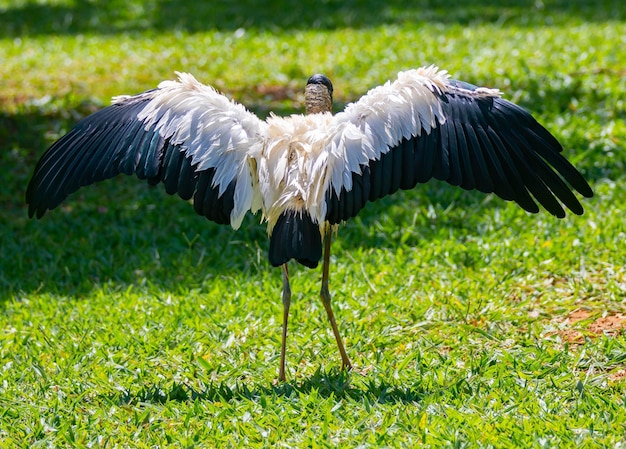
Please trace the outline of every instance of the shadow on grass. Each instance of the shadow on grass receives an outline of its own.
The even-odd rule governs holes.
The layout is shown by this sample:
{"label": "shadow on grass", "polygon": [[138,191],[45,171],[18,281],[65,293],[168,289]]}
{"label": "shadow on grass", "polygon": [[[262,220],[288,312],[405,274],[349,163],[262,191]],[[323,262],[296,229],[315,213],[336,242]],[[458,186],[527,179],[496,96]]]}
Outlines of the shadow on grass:
{"label": "shadow on grass", "polygon": [[449,2],[438,0],[391,0],[384,2],[373,0],[287,0],[282,2],[249,0],[232,1],[218,0],[207,2],[182,2],[171,0],[94,2],[86,0],[77,0],[73,2],[53,3],[23,1],[0,10],[1,37],[50,34],[111,33],[152,30],[157,31],[177,30],[194,33],[209,30],[233,31],[242,27],[268,30],[359,28],[390,24],[415,23],[439,23],[467,25],[478,23],[495,23],[524,26],[536,26],[562,22],[576,18],[582,21],[624,20],[625,10],[622,0],[605,0],[597,3],[584,0],[548,0],[542,3],[531,0],[459,0],[451,8]]}
{"label": "shadow on grass", "polygon": [[287,382],[276,385],[257,385],[237,384],[234,388],[222,383],[209,385],[204,391],[198,391],[184,384],[175,383],[166,391],[157,386],[147,386],[134,393],[127,392],[120,395],[116,394],[109,397],[109,401],[123,405],[142,403],[165,403],[169,401],[201,401],[218,402],[255,401],[262,397],[296,397],[301,394],[309,396],[313,392],[324,398],[333,398],[336,402],[346,399],[358,402],[381,403],[417,403],[425,396],[436,394],[425,390],[420,385],[406,386],[398,386],[383,380],[378,383],[372,380],[363,387],[355,387],[350,384],[353,374],[335,369],[326,372],[318,371],[309,377],[297,382]]}

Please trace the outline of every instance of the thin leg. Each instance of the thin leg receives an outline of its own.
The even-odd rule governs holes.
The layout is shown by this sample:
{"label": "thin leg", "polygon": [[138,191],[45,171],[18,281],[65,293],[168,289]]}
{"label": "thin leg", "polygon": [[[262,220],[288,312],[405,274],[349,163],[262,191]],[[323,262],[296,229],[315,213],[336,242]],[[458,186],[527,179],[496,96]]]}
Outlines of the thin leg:
{"label": "thin leg", "polygon": [[284,309],[283,320],[280,364],[278,381],[283,382],[286,380],[285,371],[286,349],[286,340],[291,294],[287,264],[286,263],[281,266],[283,277],[283,286],[282,297]]}
{"label": "thin leg", "polygon": [[334,334],[340,353],[342,361],[342,369],[352,370],[352,366],[345,349],[342,340],[331,306],[331,299],[328,287],[331,238],[331,232],[328,228],[324,238],[324,254],[322,280],[322,285],[320,295]]}

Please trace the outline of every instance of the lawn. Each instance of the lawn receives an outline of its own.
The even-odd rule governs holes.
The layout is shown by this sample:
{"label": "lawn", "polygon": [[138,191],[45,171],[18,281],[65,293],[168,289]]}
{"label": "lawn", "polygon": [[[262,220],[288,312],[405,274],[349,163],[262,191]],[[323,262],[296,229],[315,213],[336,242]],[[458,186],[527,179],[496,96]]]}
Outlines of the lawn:
{"label": "lawn", "polygon": [[[172,1],[0,0],[0,448],[54,447],[460,447],[626,447],[626,3],[620,0],[468,1],[421,1],[325,0],[176,2]],[[368,205],[355,219],[341,227],[334,241],[330,285],[334,308],[355,371],[345,374],[319,296],[321,271],[290,265],[293,292],[287,362],[287,383],[277,384],[282,309],[280,271],[267,263],[268,238],[259,216],[248,216],[238,231],[206,221],[188,204],[134,178],[121,177],[79,191],[41,220],[28,219],[23,197],[29,176],[43,151],[83,116],[107,104],[111,96],[148,90],[178,71],[188,71],[260,114],[301,112],[303,84],[311,73],[321,72],[333,79],[337,109],[403,70],[435,63],[458,79],[501,89],[506,97],[528,109],[562,142],[566,156],[584,173],[596,195],[583,201],[586,214],[559,220],[544,212],[534,216],[498,198],[431,182]]]}

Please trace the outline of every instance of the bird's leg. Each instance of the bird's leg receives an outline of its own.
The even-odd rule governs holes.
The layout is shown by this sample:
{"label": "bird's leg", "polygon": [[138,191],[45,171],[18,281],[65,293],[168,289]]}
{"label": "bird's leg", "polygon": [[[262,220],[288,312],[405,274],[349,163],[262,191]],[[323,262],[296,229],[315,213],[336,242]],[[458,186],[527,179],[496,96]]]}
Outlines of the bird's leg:
{"label": "bird's leg", "polygon": [[282,299],[284,308],[282,334],[281,353],[278,381],[283,383],[286,379],[285,372],[286,348],[287,329],[291,296],[291,293],[287,263],[281,265],[283,277],[283,282]]}
{"label": "bird's leg", "polygon": [[342,340],[331,306],[331,299],[328,287],[331,238],[331,231],[329,227],[325,232],[324,241],[324,254],[322,278],[322,285],[320,295],[334,334],[340,353],[342,361],[342,369],[352,370],[352,366],[345,349]]}

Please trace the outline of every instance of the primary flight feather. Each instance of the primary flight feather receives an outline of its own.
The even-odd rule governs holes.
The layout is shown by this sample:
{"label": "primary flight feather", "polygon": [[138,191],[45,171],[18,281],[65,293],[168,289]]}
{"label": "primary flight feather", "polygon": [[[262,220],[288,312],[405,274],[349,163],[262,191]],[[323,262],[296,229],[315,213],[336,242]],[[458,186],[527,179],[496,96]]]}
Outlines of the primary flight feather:
{"label": "primary flight feather", "polygon": [[313,269],[321,259],[324,240],[324,264],[321,296],[335,334],[345,369],[351,366],[340,337],[330,305],[328,274],[331,227],[356,215],[369,202],[434,178],[465,188],[493,193],[534,213],[539,211],[538,203],[557,218],[565,217],[564,207],[579,215],[584,211],[573,190],[588,198],[594,194],[585,179],[563,156],[560,143],[524,109],[502,98],[498,90],[479,87],[450,79],[446,72],[432,66],[398,73],[397,79],[375,88],[337,114],[332,114],[332,83],[324,75],[314,75],[308,81],[305,92],[306,115],[270,116],[264,121],[187,73],[178,73],[178,81],[163,81],[157,88],[137,95],[115,97],[111,105],[85,118],[47,150],[36,167],[25,194],[30,216],[41,217],[81,187],[124,173],[136,175],[152,184],[163,183],[167,192],[191,200],[197,213],[215,222],[238,228],[247,212],[261,210],[270,236],[269,260],[273,266],[282,266],[284,315],[279,380],[285,380],[285,345],[290,296],[287,262],[292,259]]}

